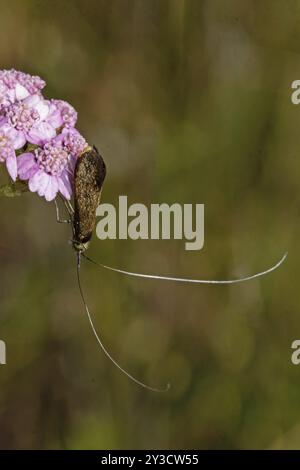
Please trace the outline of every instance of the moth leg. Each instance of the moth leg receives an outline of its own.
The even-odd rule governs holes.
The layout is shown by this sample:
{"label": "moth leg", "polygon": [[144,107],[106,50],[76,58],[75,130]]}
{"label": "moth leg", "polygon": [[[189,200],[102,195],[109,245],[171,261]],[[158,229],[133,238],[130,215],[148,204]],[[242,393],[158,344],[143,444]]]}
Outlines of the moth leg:
{"label": "moth leg", "polygon": [[60,194],[59,193],[60,198],[64,205],[67,211],[70,216],[71,220],[73,217],[74,213],[74,209],[71,203]]}
{"label": "moth leg", "polygon": [[71,203],[70,202],[70,201],[64,199],[64,204],[67,210],[71,217],[72,215],[73,217],[74,212],[75,212],[73,207]]}
{"label": "moth leg", "polygon": [[58,223],[70,223],[72,222],[71,219],[60,219],[59,208],[58,204],[57,203],[56,199],[54,199],[54,201],[56,209],[56,218]]}

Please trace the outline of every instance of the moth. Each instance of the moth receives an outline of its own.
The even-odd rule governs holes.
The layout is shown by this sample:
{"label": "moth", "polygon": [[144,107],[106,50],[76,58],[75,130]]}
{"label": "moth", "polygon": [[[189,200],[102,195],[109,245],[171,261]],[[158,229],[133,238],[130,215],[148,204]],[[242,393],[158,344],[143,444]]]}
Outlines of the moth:
{"label": "moth", "polygon": [[71,223],[72,229],[72,245],[77,254],[77,277],[80,294],[93,332],[100,346],[105,354],[113,363],[118,369],[137,384],[149,390],[159,392],[169,390],[169,383],[164,389],[158,389],[145,384],[137,379],[120,366],[118,362],[114,359],[105,347],[95,328],[91,316],[83,291],[80,276],[80,265],[81,257],[100,267],[122,274],[136,277],[169,281],[203,284],[233,284],[247,281],[267,274],[275,270],[282,264],[286,257],[287,253],[272,267],[264,271],[243,278],[224,280],[193,279],[187,278],[164,276],[131,272],[116,268],[110,267],[93,260],[86,255],[95,225],[96,215],[96,210],[100,202],[101,194],[103,185],[106,175],[106,166],[102,157],[95,146],[86,149],[77,159],[74,172],[74,208],[69,201],[62,198],[70,217],[68,220],[60,220],[57,201],[55,201],[58,222],[67,222]]}
{"label": "moth", "polygon": [[92,148],[90,147],[79,156],[76,162],[74,174],[74,214],[73,229],[74,233],[73,244],[73,248],[79,252],[83,252],[87,250],[92,236],[95,225],[96,210],[100,202],[102,187],[106,174],[106,166],[102,157],[95,146]]}

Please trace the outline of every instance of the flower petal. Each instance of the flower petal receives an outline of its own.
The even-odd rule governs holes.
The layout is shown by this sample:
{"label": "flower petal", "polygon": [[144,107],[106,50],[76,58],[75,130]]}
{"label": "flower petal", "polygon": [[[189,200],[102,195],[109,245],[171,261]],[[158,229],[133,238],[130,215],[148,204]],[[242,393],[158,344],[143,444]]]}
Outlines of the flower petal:
{"label": "flower petal", "polygon": [[50,176],[48,185],[47,186],[45,193],[45,199],[49,202],[55,199],[56,195],[58,191],[58,184],[57,177],[53,176]]}
{"label": "flower petal", "polygon": [[62,126],[64,122],[60,111],[52,104],[51,105],[49,114],[47,117],[47,121],[50,125],[56,129],[57,129]]}
{"label": "flower petal", "polygon": [[36,126],[33,127],[30,131],[27,136],[28,141],[33,144],[40,145],[42,145],[49,140],[50,140],[55,137],[56,133],[55,129],[49,124],[45,122],[41,122]]}
{"label": "flower petal", "polygon": [[45,174],[47,176],[43,170],[39,170],[30,178],[29,183],[29,188],[31,192],[35,192],[38,190],[41,183],[41,181],[44,177]]}
{"label": "flower petal", "polygon": [[46,119],[49,113],[50,107],[45,100],[40,100],[37,104],[32,107],[39,113],[40,119],[42,121]]}
{"label": "flower petal", "polygon": [[23,86],[19,84],[18,83],[15,87],[15,96],[17,100],[22,100],[28,97],[30,94],[27,89]]}
{"label": "flower petal", "polygon": [[25,99],[25,104],[31,108],[37,106],[40,101],[43,100],[42,96],[39,94],[35,94],[33,95],[27,96],[29,97]]}
{"label": "flower petal", "polygon": [[58,185],[60,193],[67,199],[69,200],[71,198],[72,192],[72,187],[69,179],[66,172],[63,172],[58,179]]}
{"label": "flower petal", "polygon": [[27,180],[31,178],[39,169],[39,168],[36,162],[32,153],[25,153],[23,154],[17,158],[18,170],[18,175],[21,180]]}
{"label": "flower petal", "polygon": [[45,194],[46,189],[48,185],[50,177],[51,176],[45,173],[44,174],[40,181],[38,191],[37,191],[39,196],[44,196]]}
{"label": "flower petal", "polygon": [[39,169],[38,165],[36,164],[35,164],[30,168],[29,168],[21,174],[23,175],[21,177],[19,173],[19,178],[22,180],[26,181],[32,178]]}
{"label": "flower petal", "polygon": [[33,153],[29,152],[25,152],[18,157],[18,170],[21,170],[26,169],[30,166],[35,162],[34,155]]}
{"label": "flower petal", "polygon": [[22,148],[26,143],[26,139],[25,135],[23,131],[16,131],[15,129],[11,129],[7,134],[11,140],[13,144],[13,145],[16,150]]}
{"label": "flower petal", "polygon": [[6,162],[6,166],[7,170],[13,181],[16,181],[17,175],[17,160],[16,155],[12,155],[7,158],[5,162]]}

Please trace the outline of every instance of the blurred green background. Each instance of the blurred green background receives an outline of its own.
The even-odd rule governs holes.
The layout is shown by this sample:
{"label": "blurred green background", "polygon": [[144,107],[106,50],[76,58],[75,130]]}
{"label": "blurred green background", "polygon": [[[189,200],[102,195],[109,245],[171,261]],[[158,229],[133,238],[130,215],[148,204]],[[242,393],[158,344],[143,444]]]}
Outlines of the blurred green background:
{"label": "blurred green background", "polygon": [[[56,223],[54,206],[33,194],[0,201],[1,233],[0,338],[7,344],[7,365],[0,367],[0,448],[116,449],[179,448],[221,449],[256,448],[300,448],[300,366],[291,365],[291,341],[300,338],[299,240],[300,108],[291,103],[291,83],[300,77],[300,2],[296,0],[80,0],[0,0],[0,68],[14,68],[39,75],[47,81],[46,96],[69,100],[79,112],[79,129],[103,154],[108,170],[102,201],[117,204],[119,195],[127,194],[129,203],[205,203],[205,247],[199,252],[185,252],[183,241],[99,241],[95,236],[88,254],[101,262],[129,270],[187,277],[231,278],[264,270],[289,251],[287,262],[270,276],[235,286],[198,286],[129,278],[82,263],[83,284],[97,329],[101,332],[105,345],[128,371],[155,387],[171,382],[170,392],[158,395],[141,389],[124,377],[99,350],[83,309],[76,282],[75,257],[69,242],[69,228]],[[2,166],[0,183],[8,179]]]}

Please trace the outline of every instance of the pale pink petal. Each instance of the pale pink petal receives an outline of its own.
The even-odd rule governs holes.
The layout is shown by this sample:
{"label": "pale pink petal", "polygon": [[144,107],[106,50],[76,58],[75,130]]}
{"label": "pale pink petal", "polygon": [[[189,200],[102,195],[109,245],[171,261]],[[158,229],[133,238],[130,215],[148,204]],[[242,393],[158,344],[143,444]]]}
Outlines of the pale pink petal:
{"label": "pale pink petal", "polygon": [[40,101],[32,107],[39,113],[40,119],[41,120],[45,120],[47,117],[49,113],[50,107],[45,100],[40,100]]}
{"label": "pale pink petal", "polygon": [[8,157],[5,162],[6,162],[6,166],[7,170],[13,181],[16,181],[17,175],[17,160],[15,155]]}
{"label": "pale pink petal", "polygon": [[25,152],[18,157],[18,170],[21,170],[26,169],[33,164],[34,164],[35,161],[34,154],[30,152]]}
{"label": "pale pink petal", "polygon": [[69,169],[72,175],[74,174],[75,170],[76,163],[77,161],[77,157],[73,156],[71,156],[69,162]]}
{"label": "pale pink petal", "polygon": [[43,170],[39,170],[30,178],[29,183],[29,188],[31,192],[36,192],[39,188],[40,182],[42,178],[44,178],[45,173]]}
{"label": "pale pink petal", "polygon": [[17,100],[22,100],[28,97],[30,94],[26,88],[19,84],[18,83],[15,87],[15,96]]}
{"label": "pale pink petal", "polygon": [[25,135],[23,131],[16,131],[16,133],[12,132],[16,130],[12,129],[8,134],[8,135],[12,141],[13,145],[16,150],[22,148],[26,143],[26,139]]}
{"label": "pale pink petal", "polygon": [[30,143],[38,145],[42,145],[49,140],[50,140],[55,137],[56,133],[55,129],[49,124],[45,122],[42,122],[38,124],[39,125],[33,127],[27,135],[27,138]]}
{"label": "pale pink petal", "polygon": [[22,143],[23,137],[24,136],[23,132],[17,130],[8,123],[6,123],[2,126],[1,127],[1,131],[3,131],[8,138],[9,136],[9,138],[13,144],[15,149],[20,148],[22,148],[17,146]]}
{"label": "pale pink petal", "polygon": [[47,186],[45,193],[45,199],[49,202],[55,199],[56,195],[58,191],[58,184],[57,177],[53,176],[50,176],[48,185]]}
{"label": "pale pink petal", "polygon": [[39,168],[32,153],[24,153],[17,158],[18,170],[18,175],[21,180],[27,180],[31,178],[38,170]]}
{"label": "pale pink petal", "polygon": [[50,175],[44,173],[44,175],[41,179],[39,184],[38,193],[39,196],[44,196],[45,194],[46,189],[48,185],[50,179]]}
{"label": "pale pink petal", "polygon": [[38,94],[33,94],[35,95],[31,95],[23,101],[31,108],[37,106],[40,101],[43,100],[42,96]]}
{"label": "pale pink petal", "polygon": [[52,127],[56,129],[62,126],[64,122],[60,111],[53,105],[51,105],[50,112],[48,116],[47,117],[47,121]]}
{"label": "pale pink petal", "polygon": [[35,164],[30,168],[22,172],[22,174],[19,173],[18,175],[20,179],[26,181],[30,179],[34,176],[37,171],[39,171],[39,168],[37,164]]}
{"label": "pale pink petal", "polygon": [[72,187],[69,179],[66,173],[64,173],[58,177],[58,185],[60,193],[67,199],[69,200],[71,198],[72,192]]}

